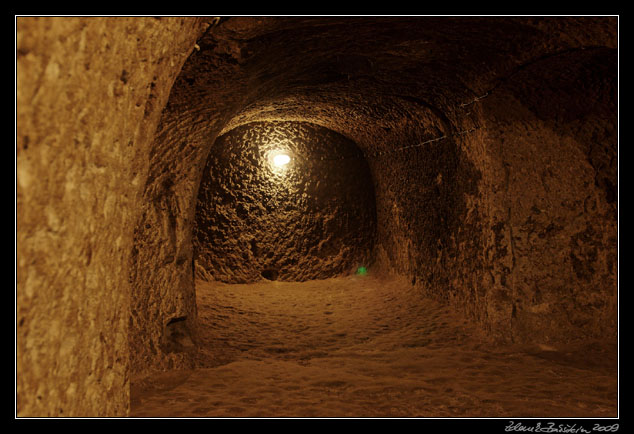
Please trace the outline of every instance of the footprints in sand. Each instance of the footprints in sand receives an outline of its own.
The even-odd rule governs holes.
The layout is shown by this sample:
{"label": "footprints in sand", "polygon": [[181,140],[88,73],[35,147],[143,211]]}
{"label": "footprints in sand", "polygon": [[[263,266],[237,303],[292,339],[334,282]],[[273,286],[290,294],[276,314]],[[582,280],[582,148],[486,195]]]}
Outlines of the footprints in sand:
{"label": "footprints in sand", "polygon": [[493,347],[473,337],[468,323],[446,307],[424,299],[408,285],[398,281],[380,281],[355,277],[301,283],[271,282],[248,285],[231,285],[197,282],[200,350],[196,356],[196,369],[178,377],[156,377],[154,386],[132,384],[132,416],[162,417],[431,417],[614,417],[616,412],[617,371],[603,361],[610,353],[604,348],[586,348],[575,353],[538,348],[518,352],[517,348]]}

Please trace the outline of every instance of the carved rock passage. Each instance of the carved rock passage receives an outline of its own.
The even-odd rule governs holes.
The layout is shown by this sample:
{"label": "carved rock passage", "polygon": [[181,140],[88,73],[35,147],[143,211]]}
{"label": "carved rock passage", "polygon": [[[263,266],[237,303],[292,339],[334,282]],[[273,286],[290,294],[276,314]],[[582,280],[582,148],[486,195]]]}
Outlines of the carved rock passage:
{"label": "carved rock passage", "polygon": [[[223,17],[179,18],[19,17],[17,21],[17,106],[16,181],[18,415],[31,416],[127,415],[129,381],[150,371],[189,367],[198,342],[194,273],[194,234],[197,200],[210,150],[218,137],[258,123],[298,123],[326,129],[353,142],[366,156],[385,151],[385,156],[366,159],[375,194],[377,236],[350,260],[369,257],[371,273],[384,277],[393,274],[406,278],[420,295],[439,300],[476,322],[491,340],[548,344],[596,338],[614,342],[617,330],[617,17]],[[404,151],[395,150],[440,137],[446,138]]]}
{"label": "carved rock passage", "polygon": [[[196,252],[196,272],[198,278],[234,283],[254,282],[262,279],[298,281],[331,277],[340,273],[354,273],[359,266],[367,266],[375,234],[376,216],[373,184],[366,161],[354,143],[331,131],[309,124],[277,122],[250,124],[232,130],[216,140],[205,168],[198,196],[194,245]],[[277,151],[286,153],[292,160],[286,166],[276,167],[271,160]]]}
{"label": "carved rock passage", "polygon": [[130,258],[133,245],[133,228],[139,216],[139,202],[148,172],[154,133],[171,88],[197,37],[203,30],[200,18],[139,18],[17,17],[17,151],[16,163],[17,235],[17,413],[21,416],[123,416],[129,409],[129,362],[128,327],[130,320]]}
{"label": "carved rock passage", "polygon": [[[218,136],[254,122],[301,122],[323,127],[352,140],[364,154],[387,153],[367,160],[376,193],[376,237],[371,255],[373,273],[405,275],[424,295],[447,302],[480,324],[490,337],[501,341],[563,341],[616,335],[616,223],[615,219],[616,153],[616,21],[611,18],[366,18],[296,18],[228,17],[203,35],[175,81],[155,136],[132,249],[130,346],[132,375],[142,375],[149,370],[192,366],[188,352],[163,351],[168,324],[176,318],[187,318],[180,325],[196,340],[193,236],[198,192],[211,146]],[[394,150],[440,137],[446,138],[404,151]]]}

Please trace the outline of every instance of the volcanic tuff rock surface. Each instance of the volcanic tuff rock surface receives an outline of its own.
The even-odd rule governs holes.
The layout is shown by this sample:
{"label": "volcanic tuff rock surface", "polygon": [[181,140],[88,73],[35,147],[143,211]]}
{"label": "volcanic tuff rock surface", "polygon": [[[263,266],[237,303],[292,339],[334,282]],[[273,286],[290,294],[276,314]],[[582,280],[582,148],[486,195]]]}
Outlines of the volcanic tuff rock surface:
{"label": "volcanic tuff rock surface", "polygon": [[[301,125],[316,134],[345,137],[365,155],[374,193],[376,237],[369,241],[371,207],[365,198],[328,208],[336,224],[320,251],[312,226],[303,242],[308,254],[284,253],[292,261],[252,254],[251,245],[231,237],[203,248],[198,271],[210,265],[203,252],[238,247],[249,259],[224,268],[224,275],[245,280],[257,277],[268,266],[282,278],[305,278],[342,271],[369,257],[372,273],[404,277],[420,295],[430,297],[474,320],[489,338],[505,342],[549,344],[597,339],[614,343],[617,331],[617,66],[618,17],[221,17],[18,17],[16,42],[17,358],[18,415],[126,415],[130,380],[156,370],[191,367],[199,344],[194,266],[196,211],[207,162],[231,150],[220,148],[256,124]],[[308,186],[306,201],[293,204],[297,213],[318,198],[320,191]],[[292,227],[299,231],[325,216],[305,214],[306,222]],[[345,192],[330,190],[329,195],[359,194],[354,180]],[[254,250],[280,242],[280,237],[254,245]],[[256,210],[263,204],[258,199],[249,204]]]}
{"label": "volcanic tuff rock surface", "polygon": [[[376,214],[372,179],[365,159],[354,143],[331,131],[311,124],[274,122],[250,124],[234,129],[217,140],[211,151],[200,186],[196,214],[195,240],[197,276],[204,279],[235,283],[253,282],[263,279],[300,281],[330,277],[343,272],[354,272],[358,267],[367,265],[375,235]],[[276,152],[285,152],[292,160],[286,165],[278,168],[272,161]]]}

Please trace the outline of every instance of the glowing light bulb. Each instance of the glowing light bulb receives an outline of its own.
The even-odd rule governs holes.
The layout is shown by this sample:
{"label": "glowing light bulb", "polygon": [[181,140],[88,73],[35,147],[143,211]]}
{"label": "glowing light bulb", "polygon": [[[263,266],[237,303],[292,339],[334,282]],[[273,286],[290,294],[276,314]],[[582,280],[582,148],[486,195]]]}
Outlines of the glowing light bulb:
{"label": "glowing light bulb", "polygon": [[274,156],[273,161],[274,166],[278,167],[282,167],[289,163],[290,161],[290,156],[286,154],[279,154]]}

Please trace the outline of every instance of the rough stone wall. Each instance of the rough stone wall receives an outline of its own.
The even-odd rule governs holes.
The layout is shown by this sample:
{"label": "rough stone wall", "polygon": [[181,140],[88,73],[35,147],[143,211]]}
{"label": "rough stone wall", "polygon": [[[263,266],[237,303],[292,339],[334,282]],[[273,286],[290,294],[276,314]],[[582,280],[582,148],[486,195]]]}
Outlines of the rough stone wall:
{"label": "rough stone wall", "polygon": [[486,126],[485,142],[490,151],[490,169],[488,173],[490,239],[486,242],[491,275],[487,298],[499,300],[483,313],[494,330],[512,340],[567,341],[600,337],[615,338],[617,329],[617,287],[616,283],[617,247],[616,209],[617,167],[616,49],[595,48],[562,53],[527,66],[497,88],[482,104]]}
{"label": "rough stone wall", "polygon": [[[376,178],[379,237],[377,241],[378,266],[390,272],[408,276],[425,293],[448,301],[482,324],[490,338],[516,342],[561,342],[597,338],[614,339],[617,329],[617,308],[616,265],[617,261],[616,204],[617,166],[616,51],[608,46],[567,51],[524,65],[467,110],[446,108],[448,123],[438,137],[452,131],[478,129],[454,141],[444,140],[408,152],[408,158],[369,161]],[[398,178],[384,175],[399,172]]]}
{"label": "rough stone wall", "polygon": [[379,273],[406,276],[424,295],[451,303],[471,317],[475,317],[475,310],[486,303],[474,291],[480,285],[486,260],[483,253],[486,228],[482,221],[486,218],[486,198],[482,193],[482,178],[488,166],[488,157],[482,142],[483,134],[477,114],[468,113],[455,104],[444,106],[418,117],[421,129],[417,134],[400,138],[401,147],[430,142],[370,159],[370,166],[376,179],[378,234],[376,244],[376,263],[374,269]]}
{"label": "rough stone wall", "polygon": [[[218,138],[211,151],[200,186],[196,215],[195,241],[197,277],[207,280],[218,280],[229,283],[253,282],[266,278],[270,280],[300,281],[331,277],[338,274],[355,272],[359,266],[367,266],[375,234],[375,210],[373,184],[365,159],[354,143],[327,129],[309,124],[267,122],[244,125]],[[285,168],[277,168],[269,161],[277,150],[284,150],[292,159]]]}
{"label": "rough stone wall", "polygon": [[202,29],[197,18],[55,18],[17,17],[17,30],[17,406],[18,416],[126,416],[129,405],[128,326],[130,310],[129,260],[133,239],[133,228],[139,214],[139,200],[148,170],[148,157],[161,110],[167,100],[172,84]]}
{"label": "rough stone wall", "polygon": [[197,195],[200,181],[210,147],[236,107],[241,105],[246,93],[246,88],[239,47],[232,34],[211,17],[205,17],[203,25],[205,38],[201,38],[187,60],[174,83],[155,135],[152,150],[148,156],[149,164],[148,175],[143,186],[138,220],[134,229],[134,245],[130,255],[131,313],[129,328],[130,366],[133,381],[140,380],[151,371],[172,369],[193,366],[192,353],[195,349],[197,324],[194,286],[192,237]]}

